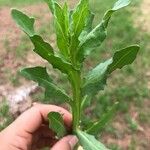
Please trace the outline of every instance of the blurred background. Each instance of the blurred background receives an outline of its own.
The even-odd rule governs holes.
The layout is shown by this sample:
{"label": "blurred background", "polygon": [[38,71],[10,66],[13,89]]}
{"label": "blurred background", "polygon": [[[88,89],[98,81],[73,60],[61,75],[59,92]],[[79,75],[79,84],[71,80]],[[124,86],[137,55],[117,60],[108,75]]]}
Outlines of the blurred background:
{"label": "blurred background", "polygon": [[[106,87],[104,92],[101,92],[93,98],[92,104],[85,112],[87,116],[85,122],[92,119],[95,120],[101,116],[115,101],[120,101],[118,111],[115,115],[113,120],[106,127],[99,137],[109,147],[114,150],[150,150],[150,70],[150,46],[149,42],[150,38],[150,0],[132,0],[132,4],[128,7],[116,13],[115,14],[109,25],[108,32],[108,36],[102,46],[89,56],[84,65],[85,69],[84,72],[86,72],[101,61],[105,60],[111,56],[115,50],[122,48],[131,44],[140,44],[141,49],[135,62],[122,70],[118,70],[112,74],[108,81],[108,86]],[[63,106],[61,102],[45,99],[43,89],[39,88],[35,83],[26,80],[19,75],[19,70],[24,67],[43,65],[48,67],[50,75],[55,79],[58,84],[69,91],[67,80],[65,76],[60,76],[60,73],[56,70],[54,70],[38,56],[32,52],[33,47],[26,35],[17,28],[10,15],[11,8],[18,8],[30,15],[36,17],[36,31],[43,36],[43,38],[51,43],[54,48],[56,45],[53,23],[53,19],[46,4],[40,0],[0,0],[0,131],[13,121],[18,115],[31,106],[32,102],[36,102],[60,104]],[[115,0],[91,0],[91,9],[96,15],[94,22],[94,26],[101,21],[104,12],[112,6]],[[70,7],[73,7],[77,0],[68,0]]]}

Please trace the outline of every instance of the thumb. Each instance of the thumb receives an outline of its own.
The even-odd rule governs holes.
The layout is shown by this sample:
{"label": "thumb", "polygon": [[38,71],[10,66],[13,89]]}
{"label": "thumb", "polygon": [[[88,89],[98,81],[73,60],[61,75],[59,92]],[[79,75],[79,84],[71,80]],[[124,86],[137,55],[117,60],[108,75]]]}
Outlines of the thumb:
{"label": "thumb", "polygon": [[73,150],[73,149],[77,143],[78,142],[78,138],[77,140],[76,136],[72,136],[70,135],[68,136],[67,136],[63,138],[54,145],[51,149],[52,150],[61,150],[59,149],[64,150]]}

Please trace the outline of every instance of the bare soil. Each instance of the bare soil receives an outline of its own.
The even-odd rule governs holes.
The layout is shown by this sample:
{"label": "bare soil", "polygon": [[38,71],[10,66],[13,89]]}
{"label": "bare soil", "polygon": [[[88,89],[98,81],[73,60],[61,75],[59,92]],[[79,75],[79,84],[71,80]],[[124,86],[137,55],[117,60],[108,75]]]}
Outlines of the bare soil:
{"label": "bare soil", "polygon": [[[10,76],[15,76],[16,72],[23,66],[27,66],[29,65],[31,66],[36,64],[37,65],[42,63],[43,62],[41,58],[35,54],[30,50],[23,59],[16,59],[15,52],[19,44],[21,44],[21,38],[24,34],[25,33],[21,32],[12,19],[10,13],[11,9],[7,7],[3,7],[5,8],[0,8],[0,84],[1,88],[2,86],[6,87],[7,91],[11,90],[13,88],[10,82]],[[27,14],[31,15],[35,14],[37,19],[36,20],[35,27],[36,25],[37,30],[42,26],[45,21],[51,20],[51,16],[48,10],[47,6],[43,5],[39,4],[41,5],[34,5],[23,8],[19,8],[22,10],[27,13]],[[0,95],[2,95],[2,92],[0,92]],[[38,19],[41,18],[42,18],[42,20]]]}
{"label": "bare soil", "polygon": [[137,21],[137,25],[141,27],[142,27],[143,31],[145,32],[149,32],[150,34],[150,25],[149,27],[150,21],[150,16],[149,18],[150,12],[150,0],[143,0],[143,1],[140,7],[141,11],[141,15],[140,13]]}

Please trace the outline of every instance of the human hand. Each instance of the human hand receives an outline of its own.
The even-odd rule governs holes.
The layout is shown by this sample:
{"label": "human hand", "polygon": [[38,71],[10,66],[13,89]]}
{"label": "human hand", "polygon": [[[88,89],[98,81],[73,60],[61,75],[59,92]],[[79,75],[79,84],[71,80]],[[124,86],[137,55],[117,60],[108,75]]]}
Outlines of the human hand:
{"label": "human hand", "polygon": [[9,126],[1,132],[0,133],[0,150],[34,150],[39,149],[45,147],[52,147],[51,150],[72,150],[75,145],[76,145],[77,141],[77,140],[74,136],[70,135],[63,138],[59,141],[58,142],[55,138],[55,134],[48,127],[47,118],[47,114],[50,112],[54,111],[63,114],[64,123],[65,123],[67,129],[70,129],[72,124],[72,117],[70,113],[64,109],[60,107],[53,105],[47,105],[37,104],[25,112]]}

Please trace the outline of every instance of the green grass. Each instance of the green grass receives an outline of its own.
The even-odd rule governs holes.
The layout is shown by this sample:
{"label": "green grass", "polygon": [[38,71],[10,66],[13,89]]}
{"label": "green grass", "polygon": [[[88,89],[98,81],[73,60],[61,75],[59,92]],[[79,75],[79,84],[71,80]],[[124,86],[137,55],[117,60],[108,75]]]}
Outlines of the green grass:
{"label": "green grass", "polygon": [[150,125],[150,111],[143,111],[145,112],[140,112],[139,115],[139,119],[140,123],[146,123]]}
{"label": "green grass", "polygon": [[[129,112],[131,106],[136,108],[139,115],[139,120],[144,122],[141,124],[148,124],[149,116],[149,112],[141,113],[141,111],[146,110],[144,104],[148,98],[150,100],[150,95],[147,86],[147,79],[145,73],[146,70],[148,70],[150,63],[150,61],[148,57],[149,53],[148,47],[149,45],[148,39],[150,38],[150,33],[145,33],[141,32],[141,27],[136,28],[134,24],[134,19],[136,19],[132,7],[139,7],[141,1],[137,0],[132,3],[130,7],[120,11],[115,14],[112,19],[108,29],[108,36],[106,40],[101,47],[94,51],[91,57],[90,56],[85,65],[91,67],[96,65],[99,60],[104,60],[109,59],[113,52],[119,49],[127,46],[131,44],[140,44],[141,48],[140,52],[136,61],[130,66],[126,67],[122,70],[119,70],[112,74],[107,82],[108,86],[106,87],[104,92],[100,92],[93,100],[92,103],[93,107],[90,111],[90,115],[87,115],[87,120],[90,121],[92,120],[88,116],[93,116],[94,120],[102,116],[106,111],[115,101],[119,101],[118,113],[119,114],[115,116],[121,116],[124,120],[124,125],[125,123],[128,131],[129,129],[129,134],[136,133],[138,126],[138,122],[134,121],[131,116]],[[100,21],[105,11],[115,0],[112,1],[108,0],[103,1],[101,0],[91,1],[93,13],[94,11],[96,15],[95,25]],[[111,135],[115,135],[115,139],[120,137],[120,132],[116,130],[109,124],[104,131],[103,135],[108,132]],[[132,141],[129,149],[133,149],[139,144]],[[84,71],[86,72],[89,70],[87,69]],[[110,147],[114,149],[115,146]]]}
{"label": "green grass", "polygon": [[20,6],[24,5],[28,5],[41,2],[43,0],[23,0],[25,1],[21,0],[0,0],[0,7],[5,6],[12,6],[10,7],[15,6],[22,5]]}
{"label": "green grass", "polygon": [[2,130],[11,123],[13,119],[12,118],[9,112],[9,107],[6,101],[7,100],[2,100],[1,104],[0,105],[0,132]]}

